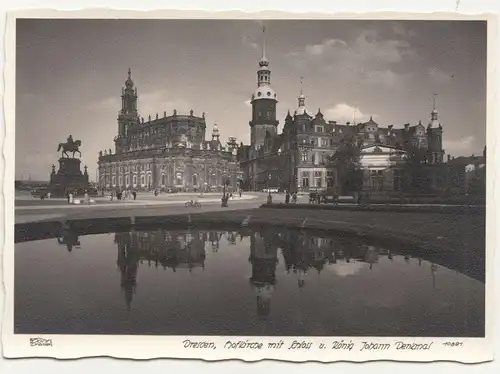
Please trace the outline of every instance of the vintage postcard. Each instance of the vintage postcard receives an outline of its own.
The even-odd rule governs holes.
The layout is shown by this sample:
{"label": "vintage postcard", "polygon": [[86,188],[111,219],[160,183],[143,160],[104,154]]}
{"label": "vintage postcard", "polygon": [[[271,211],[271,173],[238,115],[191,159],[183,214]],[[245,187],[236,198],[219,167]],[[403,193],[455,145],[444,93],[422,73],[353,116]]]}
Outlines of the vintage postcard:
{"label": "vintage postcard", "polygon": [[6,239],[3,257],[6,306],[1,333],[5,357],[52,357],[64,359],[97,356],[139,359],[164,358],[318,361],[322,362],[379,360],[484,362],[492,359],[494,218],[493,177],[486,164],[495,137],[492,77],[495,70],[496,18],[488,15],[402,14],[296,15],[157,11],[151,12],[92,10],[68,12],[43,10],[15,12],[8,15],[5,81],[6,141],[5,203]]}

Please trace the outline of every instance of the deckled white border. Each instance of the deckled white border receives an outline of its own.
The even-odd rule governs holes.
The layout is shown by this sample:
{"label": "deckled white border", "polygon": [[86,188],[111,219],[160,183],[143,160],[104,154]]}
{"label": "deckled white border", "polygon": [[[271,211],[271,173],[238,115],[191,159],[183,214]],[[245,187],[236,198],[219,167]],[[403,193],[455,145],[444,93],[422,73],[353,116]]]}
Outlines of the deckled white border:
{"label": "deckled white border", "polygon": [[[149,336],[47,335],[42,337],[53,340],[53,347],[29,347],[29,336],[13,334],[13,299],[14,267],[13,224],[6,225],[3,265],[5,296],[5,311],[2,329],[2,341],[5,357],[35,357],[74,358],[100,356],[109,356],[119,358],[148,359],[161,357],[202,359],[211,361],[235,358],[250,361],[269,359],[299,362],[308,361],[330,362],[335,361],[353,361],[358,362],[385,359],[401,361],[455,361],[469,363],[489,361],[493,358],[492,332],[493,312],[493,257],[495,203],[493,196],[494,176],[489,166],[487,173],[488,183],[487,196],[489,205],[487,213],[486,320],[486,337],[482,339],[442,339],[359,338],[261,337],[177,337]],[[301,14],[269,11],[260,13],[185,11],[174,10],[130,11],[103,9],[88,9],[79,11],[33,10],[15,12],[8,15],[6,33],[5,102],[6,135],[4,141],[4,156],[6,161],[4,190],[5,222],[14,222],[15,88],[15,18],[158,18],[263,19],[411,19],[454,20],[487,19],[489,24],[488,31],[488,82],[495,82],[496,66],[496,17],[489,15],[462,15],[446,13],[420,14],[386,12],[382,13],[342,14],[330,15],[323,13]],[[429,351],[399,351],[393,348],[381,351],[360,351],[361,342],[387,343],[391,344],[400,341],[433,344]],[[488,83],[487,101],[488,111],[487,147],[488,159],[492,160],[495,145],[494,86]],[[261,341],[266,348],[268,342],[285,341],[283,350],[264,349],[259,350],[247,349],[228,350],[223,348],[226,341]],[[181,342],[187,338],[193,341],[211,340],[217,344],[218,349],[185,349]],[[287,349],[293,340],[304,340],[312,343],[317,348],[304,351],[291,351]],[[347,342],[354,342],[356,348],[351,351],[337,351],[330,349],[331,343],[342,339]],[[461,347],[448,348],[441,344],[448,341],[463,342]],[[319,350],[320,342],[324,342],[329,349]]]}

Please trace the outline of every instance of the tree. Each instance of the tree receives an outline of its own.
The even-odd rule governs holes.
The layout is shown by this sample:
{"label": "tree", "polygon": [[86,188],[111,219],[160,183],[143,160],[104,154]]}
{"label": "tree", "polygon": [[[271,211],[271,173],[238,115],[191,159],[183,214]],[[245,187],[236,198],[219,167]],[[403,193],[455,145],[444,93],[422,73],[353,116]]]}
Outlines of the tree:
{"label": "tree", "polygon": [[427,157],[426,150],[418,147],[410,147],[406,152],[404,172],[405,172],[405,189],[413,192],[420,193],[426,192],[430,189],[426,167],[427,161]]}
{"label": "tree", "polygon": [[354,137],[344,137],[341,141],[337,150],[329,159],[329,163],[334,164],[337,170],[341,188],[341,193],[350,194],[354,192],[360,192],[363,185],[363,171],[360,164],[361,148],[361,143]]}

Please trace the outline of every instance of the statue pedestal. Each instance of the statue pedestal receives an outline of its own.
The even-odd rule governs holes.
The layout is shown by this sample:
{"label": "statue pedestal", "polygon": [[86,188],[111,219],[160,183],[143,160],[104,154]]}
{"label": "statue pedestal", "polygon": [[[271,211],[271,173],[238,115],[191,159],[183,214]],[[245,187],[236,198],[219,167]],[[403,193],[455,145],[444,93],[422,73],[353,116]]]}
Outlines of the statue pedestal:
{"label": "statue pedestal", "polygon": [[87,173],[82,173],[80,168],[81,160],[74,158],[65,158],[63,157],[59,159],[59,169],[56,174],[54,169],[50,177],[49,190],[53,197],[66,197],[66,193],[69,191],[76,195],[83,195],[86,191],[90,194],[94,194],[94,188],[92,188],[89,182],[89,178]]}

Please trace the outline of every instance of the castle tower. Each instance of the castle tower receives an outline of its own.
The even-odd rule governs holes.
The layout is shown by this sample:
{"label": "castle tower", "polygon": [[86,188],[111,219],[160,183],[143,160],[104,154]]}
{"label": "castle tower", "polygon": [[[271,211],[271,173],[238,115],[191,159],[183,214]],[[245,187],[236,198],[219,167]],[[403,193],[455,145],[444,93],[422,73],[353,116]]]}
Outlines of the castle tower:
{"label": "castle tower", "polygon": [[428,125],[427,129],[428,143],[428,162],[432,164],[439,163],[443,162],[444,155],[444,151],[442,147],[442,137],[443,131],[442,126],[438,118],[438,112],[436,108],[436,94],[434,94],[433,99],[433,109],[431,113],[431,120]]}
{"label": "castle tower", "polygon": [[129,67],[128,73],[128,77],[125,83],[125,87],[122,88],[122,107],[118,115],[118,134],[115,140],[115,150],[116,154],[126,152],[128,149],[128,129],[137,124],[138,123],[137,100],[137,90],[131,78],[131,70]]}
{"label": "castle tower", "polygon": [[301,86],[300,93],[298,97],[298,106],[294,113],[296,115],[294,116],[299,116],[304,115],[309,116],[308,110],[305,104],[306,97],[305,96],[303,93],[302,85],[303,83],[303,79],[301,76]]}
{"label": "castle tower", "polygon": [[276,282],[276,269],[278,261],[278,247],[273,239],[273,232],[267,231],[261,233],[253,233],[250,239],[250,255],[249,260],[252,267],[252,274],[250,281],[255,293],[257,314],[258,318],[265,318],[269,316],[271,311],[271,300],[273,295]]}
{"label": "castle tower", "polygon": [[263,26],[263,34],[262,57],[259,63],[259,68],[257,72],[257,88],[251,98],[252,110],[252,119],[249,123],[251,130],[251,146],[255,148],[263,146],[267,131],[272,136],[277,135],[277,128],[279,123],[276,119],[276,106],[277,102],[276,95],[270,84],[270,80],[271,72],[269,68],[269,61],[266,56],[265,33],[265,29]]}

